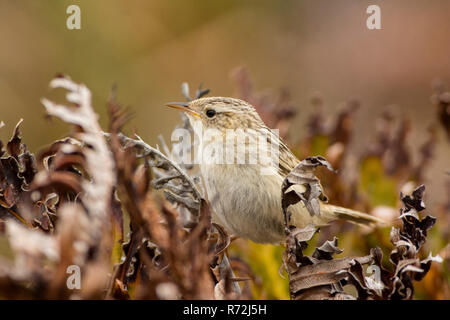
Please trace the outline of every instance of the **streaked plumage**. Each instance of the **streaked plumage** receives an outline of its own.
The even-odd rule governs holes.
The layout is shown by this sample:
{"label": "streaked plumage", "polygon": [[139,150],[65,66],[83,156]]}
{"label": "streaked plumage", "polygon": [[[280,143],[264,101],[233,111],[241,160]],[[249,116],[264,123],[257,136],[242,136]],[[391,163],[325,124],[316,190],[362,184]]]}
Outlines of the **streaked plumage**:
{"label": "streaked plumage", "polygon": [[[184,107],[177,107],[186,111],[194,131],[200,138],[199,148],[203,150],[210,150],[216,144],[223,144],[223,140],[219,137],[210,141],[203,141],[201,136],[205,130],[214,129],[224,135],[230,130],[247,130],[254,133],[256,139],[261,135],[266,137],[267,144],[275,142],[279,147],[279,158],[264,159],[255,164],[217,164],[201,162],[199,166],[213,213],[213,220],[222,225],[232,234],[261,243],[276,243],[284,240],[283,215],[281,205],[281,185],[287,174],[300,162],[276,134],[266,126],[254,108],[245,101],[233,98],[215,97],[196,99]],[[311,224],[318,226],[327,225],[330,221],[340,218],[359,223],[373,223],[377,221],[374,217],[348,209],[321,203],[321,215],[312,217],[302,203],[290,207],[292,220],[296,226],[301,227]],[[261,174],[261,166],[265,168],[273,174]],[[212,117],[207,116],[207,111],[212,109],[216,114]]]}

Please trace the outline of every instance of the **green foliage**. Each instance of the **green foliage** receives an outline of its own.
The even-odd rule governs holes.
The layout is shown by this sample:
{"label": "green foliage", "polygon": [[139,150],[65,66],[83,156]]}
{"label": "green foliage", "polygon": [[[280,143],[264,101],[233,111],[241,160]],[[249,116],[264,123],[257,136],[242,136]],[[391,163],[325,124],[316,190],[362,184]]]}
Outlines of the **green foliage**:
{"label": "green foliage", "polygon": [[276,246],[268,244],[258,244],[249,241],[247,244],[233,244],[230,251],[237,254],[251,267],[253,273],[260,281],[260,285],[255,284],[252,280],[252,292],[255,299],[289,299],[289,285],[287,277],[284,272],[283,278],[280,273],[284,248],[281,246]]}
{"label": "green foliage", "polygon": [[324,156],[329,146],[329,140],[327,136],[323,135],[316,135],[318,136],[314,136],[311,140],[311,150],[310,155],[313,156],[319,155]]}
{"label": "green foliage", "polygon": [[360,169],[361,178],[360,186],[362,190],[368,198],[369,204],[373,207],[380,205],[385,205],[395,207],[397,200],[397,193],[395,180],[384,173],[383,166],[379,158],[369,157],[362,162]]}

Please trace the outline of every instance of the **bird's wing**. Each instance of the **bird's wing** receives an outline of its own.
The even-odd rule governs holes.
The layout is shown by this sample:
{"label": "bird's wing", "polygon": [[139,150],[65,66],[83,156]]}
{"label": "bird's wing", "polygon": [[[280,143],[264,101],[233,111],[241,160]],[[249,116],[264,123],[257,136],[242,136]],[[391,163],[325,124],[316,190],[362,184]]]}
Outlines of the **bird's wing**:
{"label": "bird's wing", "polygon": [[295,166],[300,162],[285,144],[278,135],[268,128],[271,134],[267,134],[267,140],[269,144],[276,143],[279,145],[279,154],[278,159],[279,171],[280,175],[284,177],[288,175]]}

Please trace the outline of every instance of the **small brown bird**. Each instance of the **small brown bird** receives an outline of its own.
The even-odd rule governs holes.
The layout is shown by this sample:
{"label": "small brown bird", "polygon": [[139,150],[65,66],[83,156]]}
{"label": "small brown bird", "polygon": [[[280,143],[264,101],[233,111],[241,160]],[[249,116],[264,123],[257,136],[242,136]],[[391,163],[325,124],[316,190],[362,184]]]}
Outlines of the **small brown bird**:
{"label": "small brown bird", "polygon": [[[188,103],[170,103],[166,105],[186,112],[193,129],[199,140],[198,150],[202,156],[199,165],[208,199],[211,205],[213,221],[225,227],[231,234],[260,243],[278,243],[284,241],[284,217],[281,204],[281,189],[283,181],[288,173],[300,162],[282,141],[276,133],[265,125],[253,106],[242,100],[222,97],[210,97],[194,100]],[[311,215],[302,202],[289,207],[292,222],[298,227],[304,227],[310,224],[318,227],[323,226],[336,219],[343,219],[364,224],[372,224],[383,223],[378,218],[357,211],[320,202],[320,215]],[[277,151],[269,154],[268,150],[274,150],[274,146]],[[239,139],[244,139],[243,143],[238,143]]]}

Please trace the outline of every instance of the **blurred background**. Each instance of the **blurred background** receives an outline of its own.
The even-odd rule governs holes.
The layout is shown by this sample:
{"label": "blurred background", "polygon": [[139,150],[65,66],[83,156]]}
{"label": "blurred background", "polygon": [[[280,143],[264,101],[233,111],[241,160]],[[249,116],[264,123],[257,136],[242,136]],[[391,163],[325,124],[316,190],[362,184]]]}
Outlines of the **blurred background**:
{"label": "blurred background", "polygon": [[[335,114],[343,103],[353,98],[361,102],[361,107],[356,116],[352,149],[356,152],[369,144],[375,129],[375,118],[386,110],[409,118],[411,127],[407,143],[413,145],[425,142],[427,129],[430,125],[437,126],[437,142],[431,162],[425,173],[424,183],[427,187],[426,203],[430,213],[449,198],[449,190],[444,187],[448,177],[450,150],[444,131],[440,126],[435,106],[430,102],[433,81],[439,79],[444,83],[450,84],[450,4],[449,0],[341,1],[280,1],[258,0],[250,1],[228,0],[205,1],[165,0],[92,0],[76,1],[0,0],[0,121],[5,121],[6,127],[0,130],[0,138],[6,142],[19,118],[24,118],[22,129],[24,141],[33,152],[67,134],[67,127],[59,122],[46,120],[40,98],[49,94],[48,83],[56,73],[65,73],[76,81],[85,83],[92,91],[95,108],[107,128],[106,103],[112,84],[118,85],[118,101],[131,107],[136,116],[126,125],[129,132],[135,131],[150,144],[156,144],[159,133],[169,140],[172,129],[181,120],[176,113],[163,107],[165,102],[183,99],[179,90],[182,82],[188,82],[193,90],[200,83],[211,89],[211,95],[237,96],[238,87],[234,76],[236,68],[244,66],[250,76],[254,90],[271,93],[286,89],[297,112],[289,131],[290,141],[298,141],[306,134],[305,125],[308,113],[315,111],[310,99],[318,95],[324,100],[324,113]],[[286,281],[279,280],[278,269],[282,251],[255,245],[262,254],[255,271],[267,285],[263,297],[287,298]],[[66,7],[75,3],[81,7],[81,30],[67,30],[66,25]],[[381,7],[381,30],[367,30],[366,25],[366,8],[373,3]],[[246,248],[254,244],[237,244],[236,253],[250,257],[256,250]],[[447,241],[441,237],[433,249],[440,251]],[[267,262],[273,254],[278,264]]]}

